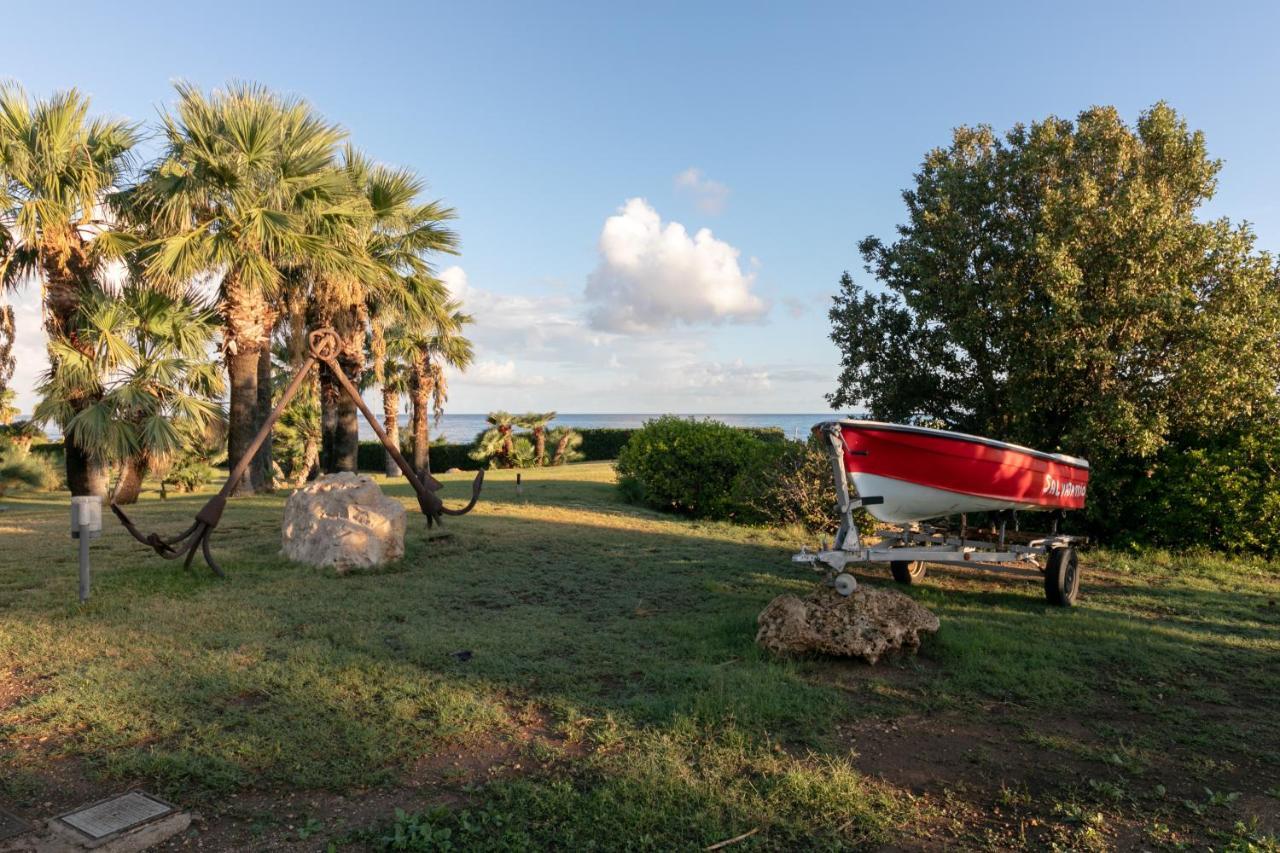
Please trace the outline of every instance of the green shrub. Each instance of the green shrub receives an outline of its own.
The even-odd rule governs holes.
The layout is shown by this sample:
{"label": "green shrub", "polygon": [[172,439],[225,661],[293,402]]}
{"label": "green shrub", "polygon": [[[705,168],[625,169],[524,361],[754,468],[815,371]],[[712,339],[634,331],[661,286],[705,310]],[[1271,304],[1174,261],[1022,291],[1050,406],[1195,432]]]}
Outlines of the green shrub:
{"label": "green shrub", "polygon": [[628,441],[638,430],[633,428],[586,428],[577,430],[582,437],[580,451],[586,461],[616,460],[622,449]]}
{"label": "green shrub", "polygon": [[[432,443],[429,451],[431,470],[439,474],[453,468],[465,470],[476,470],[482,466],[469,458],[470,445],[447,443]],[[385,449],[380,441],[363,441],[359,445],[357,463],[360,470],[382,473],[385,469]],[[411,455],[406,450],[405,457],[411,461]]]}
{"label": "green shrub", "polygon": [[1174,548],[1204,546],[1230,552],[1255,552],[1271,555],[1280,554],[1280,422],[1258,421],[1209,441],[1173,441],[1153,461],[1113,460],[1094,465],[1090,482],[1090,502],[1096,508],[1088,517],[1095,532],[1114,542],[1128,542]]}
{"label": "green shrub", "polygon": [[0,453],[0,497],[11,487],[20,486],[41,490],[50,490],[60,486],[60,478],[48,456],[35,454],[19,448],[13,448]]}
{"label": "green shrub", "polygon": [[749,489],[759,483],[764,469],[770,466],[782,445],[771,446],[752,434],[716,421],[694,421],[672,416],[665,416],[649,422],[634,434],[620,452],[616,465],[621,493],[626,500],[698,518],[754,520],[760,515],[749,499]]}
{"label": "green shrub", "polygon": [[[810,532],[832,534],[839,528],[840,519],[829,445],[822,439],[812,437],[806,442],[784,441],[769,467],[760,472],[758,490],[749,493],[748,501],[761,517],[772,523],[801,525]],[[875,523],[862,509],[854,513],[855,522],[863,533],[870,533]]]}

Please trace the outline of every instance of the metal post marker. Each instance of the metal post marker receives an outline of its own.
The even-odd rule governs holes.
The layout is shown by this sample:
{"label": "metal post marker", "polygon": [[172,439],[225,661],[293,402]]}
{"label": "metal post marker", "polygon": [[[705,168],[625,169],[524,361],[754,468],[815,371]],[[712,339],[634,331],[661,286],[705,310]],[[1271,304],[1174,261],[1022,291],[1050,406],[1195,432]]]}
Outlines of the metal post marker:
{"label": "metal post marker", "polygon": [[89,545],[90,540],[101,535],[101,496],[73,496],[71,507],[71,537],[79,540],[79,600],[83,603],[90,597],[90,578]]}

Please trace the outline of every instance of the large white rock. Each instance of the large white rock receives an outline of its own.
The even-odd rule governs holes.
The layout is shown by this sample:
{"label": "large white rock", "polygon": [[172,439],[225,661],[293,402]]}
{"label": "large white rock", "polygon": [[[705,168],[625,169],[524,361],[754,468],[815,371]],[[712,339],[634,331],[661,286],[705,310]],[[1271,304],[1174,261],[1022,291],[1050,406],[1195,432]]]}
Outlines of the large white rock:
{"label": "large white rock", "polygon": [[284,557],[319,567],[334,567],[340,574],[354,568],[376,567],[403,556],[406,512],[402,504],[384,495],[372,477],[345,472],[325,476],[295,491],[286,502],[282,531]]}

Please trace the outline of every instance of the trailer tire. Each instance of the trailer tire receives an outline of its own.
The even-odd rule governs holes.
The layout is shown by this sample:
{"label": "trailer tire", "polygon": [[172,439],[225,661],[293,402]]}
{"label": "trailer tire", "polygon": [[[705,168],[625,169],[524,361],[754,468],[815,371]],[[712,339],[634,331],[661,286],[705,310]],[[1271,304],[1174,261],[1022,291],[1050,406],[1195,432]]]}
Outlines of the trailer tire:
{"label": "trailer tire", "polygon": [[913,585],[922,580],[926,574],[926,564],[922,561],[890,561],[890,569],[894,580],[901,584],[908,585]]}
{"label": "trailer tire", "polygon": [[1070,607],[1076,603],[1079,592],[1080,575],[1076,550],[1068,546],[1053,549],[1050,553],[1045,567],[1044,580],[1046,598],[1053,606]]}

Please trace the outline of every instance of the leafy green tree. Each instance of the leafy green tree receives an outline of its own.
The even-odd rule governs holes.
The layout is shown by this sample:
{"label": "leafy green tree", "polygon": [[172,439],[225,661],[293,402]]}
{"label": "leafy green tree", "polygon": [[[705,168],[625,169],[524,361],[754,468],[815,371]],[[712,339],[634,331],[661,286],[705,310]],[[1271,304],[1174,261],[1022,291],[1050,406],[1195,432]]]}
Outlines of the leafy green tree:
{"label": "leafy green tree", "polygon": [[956,129],[950,146],[929,151],[904,198],[908,216],[891,242],[868,236],[859,246],[867,269],[884,289],[862,289],[845,273],[830,316],[843,363],[838,388],[829,398],[833,407],[865,405],[877,419],[932,423],[1093,458],[1096,480],[1114,460],[1151,458],[1176,434],[1208,434],[1273,411],[1280,372],[1280,289],[1271,257],[1256,250],[1249,226],[1197,219],[1196,212],[1212,197],[1220,163],[1208,157],[1202,133],[1190,131],[1173,109],[1161,102],[1128,127],[1112,107],[1090,108],[1073,121],[1050,118],[997,135],[988,126]]}
{"label": "leafy green tree", "polygon": [[[478,437],[475,449],[469,455],[477,461],[488,461],[491,467],[509,468],[518,467],[519,455],[517,451],[515,430],[518,425],[518,417],[506,411],[496,411],[488,413],[486,420],[491,426]],[[532,447],[530,443],[530,455],[532,455]]]}
{"label": "leafy green tree", "polygon": [[[217,328],[216,315],[194,295],[173,297],[131,282],[117,295],[100,290],[83,297],[75,318],[76,343],[58,337],[49,344],[55,357],[37,389],[42,397],[35,410],[36,420],[57,423],[68,441],[104,463],[119,463],[122,470],[112,500],[122,504],[135,502],[148,469],[169,459],[186,445],[198,441],[222,416],[220,401],[225,389],[220,371],[208,358]],[[79,409],[70,402],[76,399],[93,401]]]}
{"label": "leafy green tree", "polygon": [[[133,243],[109,215],[109,200],[129,174],[131,151],[140,136],[135,124],[89,116],[90,99],[74,89],[34,102],[15,84],[0,85],[0,290],[13,290],[32,279],[43,284],[45,326],[51,341],[62,341],[62,349],[79,347],[74,324],[82,296],[93,288],[106,263],[120,257]],[[104,494],[106,485],[105,469],[73,442],[68,443],[65,456],[68,486],[73,495]],[[78,396],[65,401],[70,410],[79,411],[94,400]],[[59,354],[51,348],[50,355],[55,360]]]}
{"label": "leafy green tree", "polygon": [[[141,253],[149,279],[178,286],[204,277],[218,280],[222,343],[230,384],[228,460],[233,467],[246,452],[263,418],[259,410],[265,396],[259,394],[260,361],[267,357],[280,294],[293,283],[285,271],[303,269],[312,274],[356,275],[362,258],[334,236],[354,214],[347,183],[337,168],[337,147],[345,132],[318,116],[305,102],[277,95],[257,85],[241,84],[207,95],[189,84],[178,84],[178,105],[163,117],[163,157],[147,172],[146,179],[125,198],[126,209],[156,236]],[[258,478],[242,478],[238,492],[252,492],[262,481]]]}

